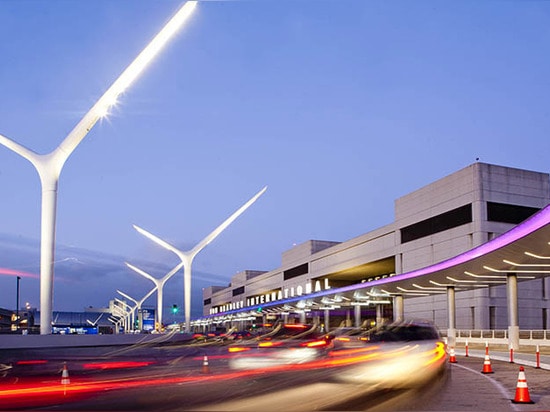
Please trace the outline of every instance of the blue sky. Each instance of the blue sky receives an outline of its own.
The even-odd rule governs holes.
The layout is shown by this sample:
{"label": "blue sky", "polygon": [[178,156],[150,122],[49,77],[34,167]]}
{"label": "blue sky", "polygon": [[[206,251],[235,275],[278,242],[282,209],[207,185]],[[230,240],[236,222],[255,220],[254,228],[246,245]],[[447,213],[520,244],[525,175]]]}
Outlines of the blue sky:
{"label": "blue sky", "polygon": [[[201,286],[228,283],[234,274],[244,269],[269,270],[279,267],[282,252],[308,239],[344,241],[393,221],[393,200],[474,162],[476,158],[487,163],[550,172],[550,2],[538,1],[422,1],[314,0],[201,1],[192,19],[121,99],[109,118],[97,124],[67,161],[62,173],[58,193],[56,278],[53,307],[58,310],[80,310],[85,306],[105,306],[118,288],[140,298],[153,286],[124,268],[124,260],[145,267],[158,278],[178,263],[176,257],[160,249],[132,229],[134,223],[185,249],[199,241],[266,184],[268,192],[195,259],[194,313],[200,312]],[[126,0],[71,1],[3,0],[0,4],[0,133],[38,152],[49,152],[58,144],[183,2]],[[40,220],[40,184],[35,170],[27,161],[0,146],[0,267],[37,275]],[[0,274],[0,307],[15,306],[15,276]],[[25,277],[21,299],[38,305],[39,286],[36,277]],[[183,304],[181,274],[167,284],[167,304]]]}

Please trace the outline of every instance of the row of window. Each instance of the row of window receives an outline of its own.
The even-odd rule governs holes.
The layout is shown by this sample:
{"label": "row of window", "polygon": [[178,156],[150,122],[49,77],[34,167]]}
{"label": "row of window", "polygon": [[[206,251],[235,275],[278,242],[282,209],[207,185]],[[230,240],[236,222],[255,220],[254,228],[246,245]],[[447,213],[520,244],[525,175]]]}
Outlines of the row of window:
{"label": "row of window", "polygon": [[[441,214],[410,225],[401,229],[401,243],[405,243],[411,241],[447,230],[469,223],[473,222],[472,211],[472,204],[468,204]],[[488,221],[516,224],[520,223],[531,216],[539,210],[541,210],[537,208],[492,202],[486,203]]]}

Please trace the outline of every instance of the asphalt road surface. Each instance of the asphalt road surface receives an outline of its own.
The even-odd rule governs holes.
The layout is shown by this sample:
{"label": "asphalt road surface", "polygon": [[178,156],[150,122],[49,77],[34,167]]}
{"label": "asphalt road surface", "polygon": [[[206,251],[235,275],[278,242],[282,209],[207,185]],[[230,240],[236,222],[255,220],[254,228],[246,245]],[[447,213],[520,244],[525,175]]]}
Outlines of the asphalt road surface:
{"label": "asphalt road surface", "polygon": [[[447,364],[444,373],[437,374],[420,386],[395,387],[373,384],[346,383],[339,378],[346,368],[306,367],[288,367],[269,371],[263,370],[234,371],[229,368],[227,350],[223,345],[187,345],[185,346],[76,349],[68,351],[54,350],[1,354],[2,363],[11,365],[0,380],[0,409],[84,410],[227,411],[307,411],[311,410],[428,411],[481,411],[550,410],[550,371],[526,367],[525,372],[533,404],[512,404],[518,377],[518,365],[499,361],[493,362],[494,374],[482,374],[483,359],[459,356],[457,364]],[[63,366],[66,366],[69,383],[62,384]],[[418,371],[403,369],[402,374],[415,375]]]}

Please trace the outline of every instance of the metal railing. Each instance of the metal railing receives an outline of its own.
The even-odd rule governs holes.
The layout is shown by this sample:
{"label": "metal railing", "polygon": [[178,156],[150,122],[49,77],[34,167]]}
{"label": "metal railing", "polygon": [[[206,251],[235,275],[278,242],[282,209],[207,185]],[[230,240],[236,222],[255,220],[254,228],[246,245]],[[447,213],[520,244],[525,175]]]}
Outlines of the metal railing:
{"label": "metal railing", "polygon": [[[456,330],[456,341],[459,342],[483,343],[485,342],[506,344],[508,341],[508,330]],[[550,346],[550,330],[520,330],[519,332],[520,344],[537,344],[546,346]],[[447,335],[447,330],[444,329],[440,331],[445,338]]]}

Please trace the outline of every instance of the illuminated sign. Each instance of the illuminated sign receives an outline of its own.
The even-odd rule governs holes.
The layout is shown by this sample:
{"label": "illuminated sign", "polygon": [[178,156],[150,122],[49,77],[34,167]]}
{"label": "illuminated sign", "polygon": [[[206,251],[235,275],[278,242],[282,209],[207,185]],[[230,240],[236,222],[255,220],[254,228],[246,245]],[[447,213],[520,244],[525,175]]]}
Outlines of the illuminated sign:
{"label": "illuminated sign", "polygon": [[142,329],[146,331],[151,331],[155,329],[155,310],[153,309],[141,309],[139,310],[139,314],[141,317],[142,325]]}
{"label": "illuminated sign", "polygon": [[312,293],[330,289],[329,280],[325,279],[323,280],[317,280],[313,283],[308,281],[305,285],[294,286],[276,291],[247,298],[243,300],[232,302],[226,304],[211,308],[209,314],[215,314],[231,310],[242,309],[246,307],[268,303],[288,298],[306,295]]}

